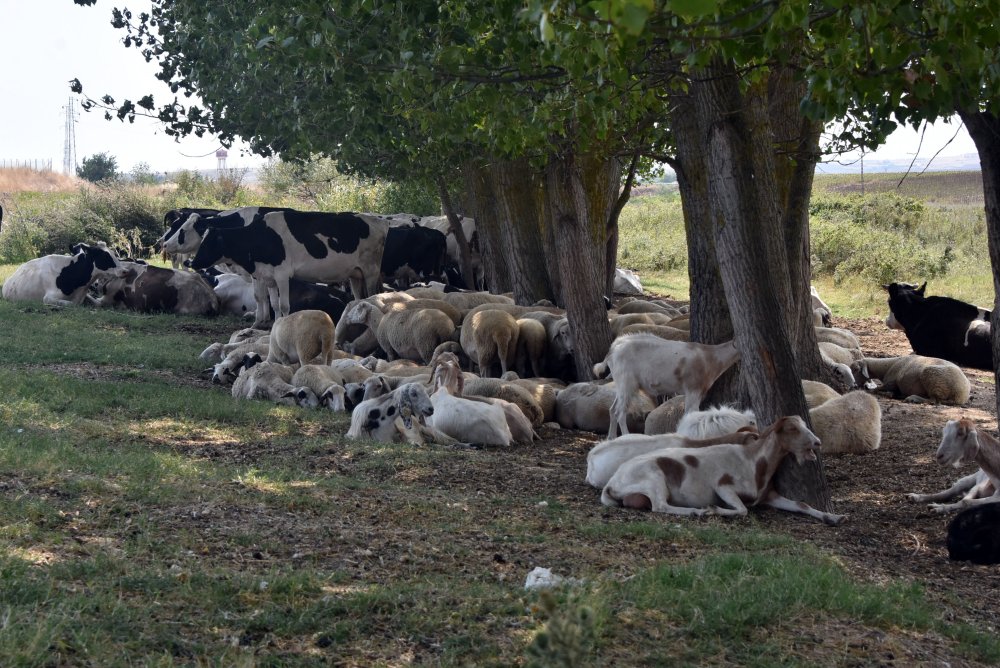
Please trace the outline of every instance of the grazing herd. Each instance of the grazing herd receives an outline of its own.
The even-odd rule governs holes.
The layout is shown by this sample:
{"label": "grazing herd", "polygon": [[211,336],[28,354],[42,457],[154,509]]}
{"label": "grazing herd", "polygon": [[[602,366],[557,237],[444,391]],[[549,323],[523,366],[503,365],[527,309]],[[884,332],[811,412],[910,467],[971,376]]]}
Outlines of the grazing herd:
{"label": "grazing herd", "polygon": [[[573,343],[565,312],[549,304],[515,305],[510,296],[455,289],[453,283],[476,284],[478,277],[458,277],[457,245],[440,229],[441,219],[249,207],[227,211],[185,209],[168,212],[161,248],[175,257],[187,256],[187,269],[166,269],[116,257],[106,246],[77,244],[70,255],[50,255],[22,264],[2,286],[3,298],[63,306],[80,304],[194,315],[253,314],[253,325],[204,350],[214,383],[230,385],[233,397],[352,413],[347,437],[414,443],[508,445],[533,441],[542,425],[607,433],[588,455],[586,482],[600,489],[603,504],[681,515],[745,515],[749,506],[762,505],[807,515],[834,526],[845,519],[778,495],[771,480],[785,456],[804,463],[822,453],[864,453],[881,446],[881,410],[869,390],[877,388],[905,401],[965,405],[971,386],[960,366],[993,369],[989,311],[952,299],[925,295],[925,285],[890,283],[888,326],[903,330],[916,354],[893,358],[866,357],[852,332],[830,327],[831,311],[814,290],[812,298],[821,357],[846,388],[864,387],[843,394],[816,381],[803,380],[811,427],[799,416],[786,416],[769,425],[757,425],[753,412],[737,406],[700,407],[713,383],[740,359],[734,341],[710,346],[689,341],[686,305],[662,300],[628,299],[607,312],[615,338],[605,360],[593,368],[597,381],[574,382]],[[945,466],[975,462],[980,468],[940,493],[908,495],[940,512],[972,508],[977,516],[961,517],[949,529],[949,551],[974,559],[1000,558],[983,526],[997,527],[1000,496],[1000,442],[965,419],[946,424],[936,459]],[[394,281],[396,290],[382,291],[385,281]]]}

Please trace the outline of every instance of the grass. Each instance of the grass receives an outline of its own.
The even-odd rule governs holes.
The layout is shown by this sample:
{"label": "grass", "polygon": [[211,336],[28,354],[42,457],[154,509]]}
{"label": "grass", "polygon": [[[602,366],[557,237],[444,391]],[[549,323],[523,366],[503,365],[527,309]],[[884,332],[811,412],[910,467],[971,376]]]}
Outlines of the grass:
{"label": "grass", "polygon": [[[568,448],[464,451],[345,441],[346,416],[231,399],[225,390],[195,381],[197,352],[236,323],[0,303],[0,340],[4,340],[0,408],[0,665],[400,665],[653,665],[674,664],[799,665],[839,662],[838,647],[797,647],[803,619],[814,628],[863,628],[896,637],[911,631],[941,636],[956,660],[1000,661],[1000,641],[950,619],[957,611],[929,604],[917,587],[895,582],[879,585],[857,582],[828,554],[746,523],[612,514],[565,485],[580,476],[551,463]],[[580,578],[581,585],[542,595],[521,588],[526,572],[539,563]]]}
{"label": "grass", "polygon": [[[860,175],[816,175],[811,222],[813,249],[813,283],[837,315],[850,318],[885,316],[885,297],[880,285],[893,281],[928,282],[928,293],[947,296],[982,305],[992,304],[993,282],[986,239],[981,177],[978,172],[951,172],[907,176],[898,187],[902,174],[865,174],[863,185]],[[621,214],[620,264],[638,271],[646,291],[683,300],[689,293],[683,223],[678,193],[660,188],[633,197]]]}

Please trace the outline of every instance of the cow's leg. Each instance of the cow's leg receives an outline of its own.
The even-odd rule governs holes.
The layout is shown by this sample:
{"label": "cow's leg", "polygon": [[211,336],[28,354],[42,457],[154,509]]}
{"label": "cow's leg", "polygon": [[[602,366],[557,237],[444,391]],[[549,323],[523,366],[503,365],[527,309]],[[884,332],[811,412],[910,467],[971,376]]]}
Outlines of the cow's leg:
{"label": "cow's leg", "polygon": [[290,312],[289,276],[281,274],[275,275],[274,280],[278,297],[278,305],[276,309],[275,317],[282,317],[287,316]]}
{"label": "cow's leg", "polygon": [[268,328],[272,321],[270,311],[270,304],[268,294],[268,284],[262,279],[253,278],[252,283],[254,295],[256,302],[255,320],[252,327],[257,328]]}

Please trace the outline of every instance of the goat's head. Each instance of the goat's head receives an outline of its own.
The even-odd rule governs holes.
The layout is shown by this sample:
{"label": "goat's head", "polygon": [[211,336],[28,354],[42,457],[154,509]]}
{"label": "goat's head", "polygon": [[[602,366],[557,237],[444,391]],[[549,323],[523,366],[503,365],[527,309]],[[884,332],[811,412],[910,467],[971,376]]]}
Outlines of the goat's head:
{"label": "goat's head", "polygon": [[821,441],[813,432],[809,430],[802,418],[798,416],[787,416],[779,419],[775,426],[774,431],[783,449],[794,456],[798,464],[816,460],[821,446]]}
{"label": "goat's head", "polygon": [[974,460],[979,451],[980,445],[975,425],[969,419],[949,420],[943,429],[942,439],[935,456],[940,465],[957,467]]}
{"label": "goat's head", "polygon": [[412,420],[415,416],[418,421],[422,421],[433,414],[434,409],[426,390],[418,383],[407,383],[396,390],[396,404],[404,423],[407,428],[412,427]]}
{"label": "goat's head", "polygon": [[434,372],[433,378],[435,388],[442,388],[450,394],[458,396],[461,396],[464,389],[464,378],[460,369],[456,363],[449,361],[440,361]]}

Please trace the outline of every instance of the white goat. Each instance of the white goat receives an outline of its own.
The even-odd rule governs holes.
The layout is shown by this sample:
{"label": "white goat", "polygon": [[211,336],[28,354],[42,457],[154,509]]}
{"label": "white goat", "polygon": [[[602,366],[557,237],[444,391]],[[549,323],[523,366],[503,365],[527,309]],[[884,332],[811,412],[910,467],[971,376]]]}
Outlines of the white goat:
{"label": "white goat", "polygon": [[[932,502],[929,507],[940,514],[982,504],[1000,502],[1000,442],[987,432],[981,431],[968,419],[949,420],[944,427],[942,439],[935,456],[940,464],[957,468],[966,463],[974,462],[980,466],[978,471],[961,478],[949,488],[940,492],[928,494],[911,493],[906,496],[914,502]],[[953,503],[938,503],[955,497],[964,492],[963,498]]]}
{"label": "white goat", "polygon": [[464,382],[464,378],[457,364],[450,360],[446,360],[439,363],[434,373],[434,380],[437,390],[430,396],[434,411],[428,424],[459,441],[494,445],[509,446],[513,438],[503,408],[492,404],[461,398]]}
{"label": "white goat", "polygon": [[727,434],[733,433],[747,427],[753,427],[756,432],[756,417],[752,410],[746,410],[742,411],[732,406],[723,405],[711,407],[705,410],[691,412],[684,414],[677,425],[676,433],[693,439],[708,439]]}
{"label": "white goat", "polygon": [[756,430],[747,427],[746,431],[725,434],[709,439],[693,439],[676,433],[657,435],[632,434],[614,439],[600,442],[588,452],[586,482],[597,488],[603,488],[608,482],[621,464],[638,456],[667,448],[696,448],[725,443],[734,443],[744,445],[759,438]]}
{"label": "white goat", "polygon": [[741,357],[734,341],[713,345],[665,340],[650,334],[634,334],[617,338],[612,344],[604,361],[595,365],[593,371],[599,377],[609,370],[616,383],[616,395],[610,409],[611,419],[607,438],[614,438],[620,429],[622,434],[628,434],[627,417],[629,400],[640,388],[652,396],[685,394],[685,412],[696,411],[713,383]]}
{"label": "white goat", "polygon": [[[684,516],[699,516],[711,514],[726,516],[740,516],[748,514],[745,502],[751,505],[764,505],[787,511],[806,514],[830,525],[839,525],[845,516],[823,512],[804,503],[781,496],[772,486],[772,477],[786,455],[792,454],[799,463],[815,460],[821,443],[799,416],[782,417],[763,432],[757,440],[746,445],[728,444],[713,445],[702,448],[670,448],[638,456],[623,463],[613,475],[603,490],[601,501],[606,505],[644,509]],[[726,507],[715,506],[720,500]]]}
{"label": "white goat", "polygon": [[446,445],[455,444],[456,441],[425,424],[420,424],[434,413],[434,408],[424,388],[416,383],[408,383],[387,394],[363,401],[357,405],[352,413],[351,425],[346,435],[349,438],[368,438],[382,442],[399,442],[404,440],[416,445],[421,445],[427,439]]}

